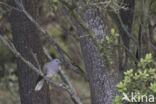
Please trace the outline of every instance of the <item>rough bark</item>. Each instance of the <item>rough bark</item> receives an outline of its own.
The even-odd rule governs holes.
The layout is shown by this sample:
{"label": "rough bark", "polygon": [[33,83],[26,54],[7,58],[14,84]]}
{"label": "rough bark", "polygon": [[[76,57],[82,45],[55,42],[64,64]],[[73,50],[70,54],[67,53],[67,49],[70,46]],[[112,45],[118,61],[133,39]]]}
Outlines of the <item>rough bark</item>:
{"label": "rough bark", "polygon": [[[111,53],[110,54],[112,59],[111,64],[111,68],[107,67],[108,66],[105,62],[101,57],[100,53],[92,40],[92,39],[86,36],[87,33],[79,26],[78,27],[78,32],[80,36],[83,36],[80,39],[80,41],[82,52],[84,59],[85,65],[86,67],[89,80],[90,88],[91,92],[92,104],[111,104],[112,102],[112,98],[113,100],[116,94],[117,94],[117,90],[116,85],[120,80],[122,75],[120,71],[119,70],[118,64],[115,51]],[[95,7],[92,7],[82,13],[80,13],[81,16],[84,20],[86,22],[96,35],[101,43],[103,43],[105,35],[106,35],[107,31],[109,31],[106,22],[103,18],[104,18],[102,15],[104,11],[102,11],[99,9]]]}
{"label": "rough bark", "polygon": [[[36,28],[27,18],[23,13],[13,10],[11,13],[10,20],[13,38],[14,43],[16,48],[21,54],[21,55],[35,65],[36,65],[36,63],[31,53],[31,51],[36,54],[41,65],[42,66],[45,61],[45,58],[43,54],[42,48],[42,44],[40,39],[38,30]],[[35,72],[34,72],[26,65],[19,59],[17,59],[17,65],[19,84],[20,97],[21,99],[21,104],[50,104],[50,100],[48,91],[48,87],[47,84],[45,84],[42,90],[38,92],[35,92],[34,90],[38,76]],[[23,0],[24,5],[27,10],[36,18],[38,15],[38,10],[39,0]],[[14,4],[13,2],[12,4]]]}

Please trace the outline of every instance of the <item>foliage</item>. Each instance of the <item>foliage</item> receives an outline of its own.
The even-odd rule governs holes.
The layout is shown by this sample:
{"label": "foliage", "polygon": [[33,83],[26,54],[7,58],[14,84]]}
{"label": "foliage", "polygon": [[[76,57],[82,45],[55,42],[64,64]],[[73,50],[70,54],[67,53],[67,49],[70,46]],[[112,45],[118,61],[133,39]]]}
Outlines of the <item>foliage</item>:
{"label": "foliage", "polygon": [[[49,0],[52,2],[45,3],[48,1],[44,1],[44,5],[43,11],[45,15],[50,17],[52,13],[56,14],[51,17],[55,18],[53,20],[49,22],[50,26],[48,25],[46,29],[59,44],[67,53],[71,55],[73,59],[76,59],[76,64],[82,62],[82,57],[80,57],[79,47],[77,48],[77,44],[79,45],[75,38],[75,36],[73,40],[73,36],[68,29],[72,23],[72,25],[74,25],[74,21],[72,20],[70,16],[71,12],[67,11],[62,5],[58,5],[61,0]],[[130,93],[133,92],[144,94],[155,94],[156,92],[156,83],[154,83],[155,78],[156,80],[156,76],[155,74],[156,72],[154,68],[150,67],[150,64],[153,62],[151,54],[147,54],[149,55],[146,55],[145,59],[141,59],[137,69],[136,71],[134,68],[129,70],[125,72],[125,76],[124,80],[119,83],[117,87],[120,89],[118,90],[120,94],[115,98],[114,103],[117,104],[123,103],[122,100],[123,96],[122,95],[123,92],[130,96]],[[12,98],[15,102],[15,100],[19,100],[17,96],[11,95],[14,94],[18,94],[17,78],[15,74],[15,70],[13,70],[15,65],[10,66],[10,62],[11,64],[15,64],[12,59],[13,55],[3,46],[2,46],[0,42],[0,73],[4,70],[1,66],[3,64],[5,64],[5,72],[5,76],[0,76],[0,93],[3,97],[3,99],[0,95],[0,103],[4,104],[8,104],[2,100],[6,99],[12,101]],[[76,4],[78,9],[81,10],[85,10],[89,9],[84,6],[84,3],[80,3],[80,1],[86,1],[89,7],[94,6],[98,8],[104,8],[108,6],[109,8],[108,12],[109,11],[114,11],[118,13],[120,9],[128,9],[126,4],[122,3],[125,0],[100,0],[103,1],[98,3],[96,2],[94,3],[89,0],[73,0],[77,2]],[[103,57],[107,57],[107,59],[110,59],[110,54],[113,49],[114,49],[114,45],[117,45],[118,41],[119,34],[112,28],[110,32],[110,34],[106,35],[103,46],[104,50],[102,54]],[[84,83],[86,83],[86,81],[82,81],[80,80],[79,76],[73,75],[72,71],[67,73],[69,74],[70,72],[69,79],[70,79],[77,90],[80,97],[86,97],[89,101],[90,99],[88,92],[89,94],[88,88],[90,87],[85,87]],[[135,28],[134,25],[132,31],[133,30],[136,36],[134,37],[138,37],[140,18],[137,17],[141,16],[142,9],[140,9],[142,4],[140,3],[143,1],[135,1],[139,3],[134,4],[137,6],[135,16],[133,17],[137,18],[134,22],[136,24]],[[154,1],[153,2],[150,7],[145,8],[145,12],[147,12],[147,11],[155,13],[156,9],[156,4],[155,0],[149,0],[148,2]],[[62,99],[57,99],[61,97],[60,96],[60,95],[57,96],[54,94],[55,90],[51,94],[57,98],[52,98],[53,100],[57,100],[58,103],[58,104],[62,103],[66,100],[68,104],[70,104],[64,96],[67,96],[63,94]],[[145,22],[149,24],[150,19],[152,19],[152,23],[155,19],[152,14],[147,14],[145,13]],[[48,47],[48,50],[50,54],[54,57],[58,57],[58,54],[56,50],[52,47]],[[2,16],[5,14],[9,13],[4,10],[4,9],[0,7],[0,21],[2,20]],[[156,37],[155,32],[153,32],[153,36],[151,33],[145,33],[145,35],[148,34],[153,37],[156,41]],[[6,92],[10,93],[11,98],[5,97]],[[155,45],[155,41],[149,40],[151,43]],[[69,0],[64,0],[67,1],[73,5],[73,2]],[[78,77],[78,78],[77,82],[75,82],[75,77]],[[146,51],[146,49],[145,49],[141,51]],[[150,18],[149,17],[151,18],[148,20],[146,18]],[[127,29],[128,26],[125,24]],[[153,53],[155,54],[155,50]],[[123,55],[121,54],[119,53],[119,55]],[[4,1],[6,0],[1,0]],[[114,24],[116,23],[111,23]],[[86,94],[85,96],[83,95]],[[16,104],[18,103],[13,103]]]}
{"label": "foliage", "polygon": [[104,49],[102,55],[102,57],[107,57],[108,60],[109,58],[109,54],[112,50],[114,47],[114,45],[117,45],[118,39],[118,37],[121,35],[117,33],[113,27],[110,31],[110,34],[108,35],[106,35],[103,45]]}
{"label": "foliage", "polygon": [[[152,55],[151,54],[147,54],[144,59],[142,57],[141,59],[139,63],[138,62],[138,67],[137,71],[133,69],[127,70],[129,71],[124,72],[125,77],[124,78],[117,86],[118,87],[118,91],[120,94],[116,96],[113,102],[113,104],[123,104],[124,101],[121,99],[125,96],[122,95],[123,93],[127,95],[130,100],[132,96],[131,95],[133,91],[134,94],[147,95],[152,95],[156,96],[156,82],[154,82],[156,79],[156,69],[155,69],[151,67],[148,66],[153,62],[152,57]],[[133,104],[132,102],[129,104]]]}
{"label": "foliage", "polygon": [[57,3],[60,1],[58,0],[51,0],[52,2]]}
{"label": "foliage", "polygon": [[[20,101],[19,97],[18,84],[18,79],[15,73],[16,73],[16,65],[11,63],[9,63],[7,64],[9,65],[5,64],[3,69],[0,64],[0,73],[2,76],[0,76],[0,104],[18,104],[19,100]],[[5,100],[8,99],[10,100]],[[3,75],[2,74],[3,71]]]}

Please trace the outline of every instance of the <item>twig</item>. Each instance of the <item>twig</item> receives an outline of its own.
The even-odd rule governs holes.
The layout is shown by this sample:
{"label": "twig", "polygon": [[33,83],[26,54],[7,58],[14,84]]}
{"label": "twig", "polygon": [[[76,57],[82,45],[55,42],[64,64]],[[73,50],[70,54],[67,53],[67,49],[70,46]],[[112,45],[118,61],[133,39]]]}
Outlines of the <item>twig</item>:
{"label": "twig", "polygon": [[60,70],[60,73],[59,73],[61,77],[67,85],[68,85],[71,92],[70,94],[72,99],[74,102],[74,103],[78,104],[82,104],[82,102],[81,102],[79,97],[78,97],[77,93],[72,85],[66,76],[63,70]]}
{"label": "twig", "polygon": [[21,54],[13,47],[11,46],[13,45],[10,45],[6,38],[4,36],[0,35],[0,38],[3,44],[7,46],[13,53],[13,55],[14,53],[16,57],[19,58],[26,64],[31,68],[32,68],[32,70],[36,72],[42,76],[44,76],[42,72],[39,70],[32,64],[21,56]]}
{"label": "twig", "polygon": [[110,1],[103,1],[103,2],[91,3],[89,3],[89,6],[98,6],[103,5],[101,6],[105,5],[106,7],[112,2]]}
{"label": "twig", "polygon": [[150,46],[155,50],[156,50],[156,46],[155,46],[150,42],[149,41]]}
{"label": "twig", "polygon": [[21,10],[17,8],[7,4],[8,3],[0,2],[0,5],[3,5],[12,9],[17,10],[17,11],[22,12]]}
{"label": "twig", "polygon": [[39,70],[41,70],[41,66],[36,55],[37,54],[34,54],[31,50],[31,53],[37,65]]}
{"label": "twig", "polygon": [[44,47],[43,48],[44,53],[50,61],[51,59],[52,61],[52,58],[49,54],[47,49]]}
{"label": "twig", "polygon": [[123,22],[120,15],[117,13],[116,12],[117,18],[118,18],[121,25],[121,26],[126,33],[127,36],[131,39],[138,45],[138,41],[130,34],[126,28],[126,27]]}
{"label": "twig", "polygon": [[89,5],[89,7],[96,6],[96,7],[103,6],[105,7],[102,9],[107,9],[108,7],[112,9],[114,12],[118,13],[120,9],[121,10],[122,9],[126,10],[129,9],[125,7],[121,1],[120,5],[119,6],[118,2],[115,2],[110,0],[108,1],[100,2],[92,3],[88,3]]}
{"label": "twig", "polygon": [[124,45],[120,44],[116,45],[112,45],[116,47],[121,47],[125,49],[125,51],[127,51],[128,52],[130,56],[133,56],[131,57],[135,60],[134,61],[138,63],[139,62],[137,58],[132,54],[134,53],[130,53],[132,52]]}

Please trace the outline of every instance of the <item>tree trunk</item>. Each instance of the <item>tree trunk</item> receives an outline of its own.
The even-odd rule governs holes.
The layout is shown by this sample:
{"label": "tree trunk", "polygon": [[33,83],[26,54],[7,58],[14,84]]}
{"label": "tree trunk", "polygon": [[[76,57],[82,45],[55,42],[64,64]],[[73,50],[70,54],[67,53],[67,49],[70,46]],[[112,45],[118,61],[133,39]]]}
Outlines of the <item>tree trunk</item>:
{"label": "tree trunk", "polygon": [[[83,36],[80,38],[80,42],[84,59],[89,79],[90,88],[91,90],[92,104],[111,104],[112,102],[112,98],[113,100],[116,94],[117,94],[117,90],[116,86],[123,76],[123,70],[120,70],[119,63],[119,61],[116,54],[116,51],[114,50],[110,53],[112,60],[110,67],[106,67],[108,66],[107,63],[105,63],[101,57],[100,53],[97,48],[92,41],[93,40],[86,36],[87,33],[79,26],[78,27],[78,31],[80,36]],[[93,31],[100,41],[102,43],[104,42],[104,38],[107,33],[108,30],[107,21],[105,17],[104,11],[95,7],[91,7],[93,8],[89,8],[85,13],[80,13],[81,16],[84,20],[89,26]],[[126,11],[120,11],[121,18],[126,26],[128,26],[128,32],[131,32],[133,17],[133,10],[132,10],[134,7],[134,0],[126,0],[124,1],[130,8],[130,10]],[[122,29],[120,24],[119,26],[119,30],[123,39],[124,43],[127,48],[129,48],[129,39],[123,30]],[[93,0],[91,1],[97,2],[101,1],[99,0]],[[116,20],[117,23],[120,20]],[[128,21],[127,18],[127,17],[129,17]],[[124,63],[127,64],[127,63],[128,62]]]}
{"label": "tree trunk", "polygon": [[[102,58],[99,51],[98,50],[91,38],[87,37],[87,33],[79,26],[78,27],[78,32],[80,36],[80,42],[83,56],[86,67],[89,80],[90,88],[91,92],[92,104],[111,104],[112,102],[112,98],[113,100],[117,93],[117,89],[116,86],[117,84],[120,80],[122,76],[122,72],[119,71],[119,67],[118,62],[115,51],[111,53],[110,54],[110,55],[112,59],[110,67],[106,67],[108,66],[107,64]],[[85,13],[80,13],[80,14],[83,19],[93,31],[98,38],[101,43],[105,42],[104,41],[104,38],[105,36],[108,32],[109,31],[104,17],[103,18],[104,11],[102,11],[99,9],[95,7],[92,7],[85,11]]]}
{"label": "tree trunk", "polygon": [[[42,48],[42,44],[39,36],[39,32],[36,28],[27,18],[23,13],[13,10],[11,13],[10,19],[12,32],[13,36],[13,40],[16,48],[21,54],[25,59],[29,60],[32,64],[36,65],[35,61],[31,53],[31,51],[36,54],[39,61],[41,65],[42,66],[45,61],[45,59]],[[35,85],[36,85],[36,81],[38,77],[38,75],[34,72],[26,65],[19,59],[17,59],[18,78],[19,80],[19,87],[21,102],[21,104],[50,104],[50,99],[48,91],[48,86],[49,85],[45,84],[41,91],[37,92],[34,91]],[[23,0],[24,5],[26,9],[30,13],[34,16],[32,17],[36,17],[38,16],[38,12],[39,0]]]}

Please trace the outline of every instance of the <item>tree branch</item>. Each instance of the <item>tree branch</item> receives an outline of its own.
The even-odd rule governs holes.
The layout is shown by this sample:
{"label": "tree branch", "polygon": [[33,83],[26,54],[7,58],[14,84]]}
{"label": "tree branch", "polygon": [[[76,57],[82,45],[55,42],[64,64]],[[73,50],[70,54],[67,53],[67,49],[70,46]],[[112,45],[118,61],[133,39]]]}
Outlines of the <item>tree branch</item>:
{"label": "tree branch", "polygon": [[67,2],[64,0],[60,0],[60,2],[66,6],[71,12],[73,16],[75,19],[83,29],[87,32],[88,32],[88,34],[93,41],[94,43],[97,47],[100,52],[101,54],[103,50],[103,46],[102,45],[98,40],[96,36],[93,32],[88,26],[81,18],[74,9],[72,5],[71,5]]}
{"label": "tree branch", "polygon": [[73,65],[65,59],[64,55],[68,57],[67,58],[71,60],[72,62],[72,58],[58,45],[56,41],[55,43],[55,39],[54,41],[52,37],[51,39],[51,37],[48,33],[48,32],[43,29],[33,18],[26,10],[23,5],[22,1],[19,1],[15,0],[16,4],[18,5],[21,10],[26,16],[38,29],[40,31],[44,34],[43,35],[45,38],[46,39],[55,47],[59,54],[61,58],[62,63],[63,63],[75,72],[79,74],[86,79],[86,74],[85,73],[81,68],[74,65]]}
{"label": "tree branch", "polygon": [[0,2],[0,5],[3,5],[9,8],[16,10],[20,12],[23,12],[21,10],[17,8],[7,4],[8,3]]}
{"label": "tree branch", "polygon": [[117,18],[118,18],[121,25],[121,26],[125,32],[127,36],[131,39],[138,45],[138,41],[130,34],[126,28],[126,27],[123,22],[120,15],[117,13],[116,16],[117,14]]}
{"label": "tree branch", "polygon": [[[61,72],[62,74],[60,75],[64,75],[63,76],[66,80],[68,84],[67,86],[67,84],[54,82],[55,81],[51,80],[44,76],[45,75],[41,72],[42,71],[37,68],[31,63],[27,60],[21,56],[21,55],[16,49],[12,43],[8,41],[5,37],[0,34],[0,39],[4,45],[8,47],[9,48],[12,53],[13,51],[13,53],[16,57],[20,59],[34,71],[38,74],[40,75],[48,82],[52,85],[57,87],[62,88],[66,90],[67,90],[67,91],[70,95],[75,104],[82,104],[74,89],[70,84],[66,78],[63,72],[62,70]],[[12,44],[9,44],[10,43]]]}
{"label": "tree branch", "polygon": [[[65,84],[66,83],[69,86],[70,90],[72,90],[72,93],[71,93],[72,95],[71,95],[72,100],[74,100],[75,101],[76,100],[76,102],[79,102],[79,104],[82,104],[79,97],[77,96],[77,93],[68,79],[67,77],[62,69],[59,70],[59,75],[60,75]],[[48,51],[46,50],[46,48],[44,48],[44,52],[48,59],[50,60],[52,60],[52,57],[49,55]],[[74,100],[74,99],[76,99]]]}
{"label": "tree branch", "polygon": [[127,53],[128,51],[128,53],[134,61],[138,63],[139,61],[135,56],[134,54],[133,56],[133,54],[126,46],[122,44],[117,44],[119,45],[112,45],[115,47],[120,47],[124,48]]}

